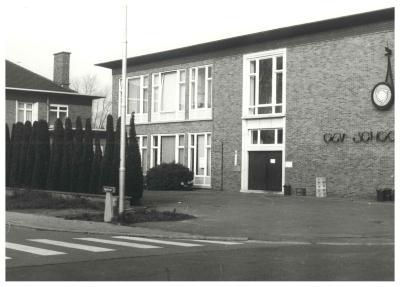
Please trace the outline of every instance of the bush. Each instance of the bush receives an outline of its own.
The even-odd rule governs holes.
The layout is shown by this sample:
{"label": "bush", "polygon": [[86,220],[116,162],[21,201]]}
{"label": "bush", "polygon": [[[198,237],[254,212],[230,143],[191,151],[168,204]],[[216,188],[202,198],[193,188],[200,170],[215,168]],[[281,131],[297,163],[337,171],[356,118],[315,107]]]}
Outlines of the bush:
{"label": "bush", "polygon": [[181,164],[171,163],[164,163],[152,168],[148,171],[146,176],[147,188],[150,190],[183,190],[191,188],[193,179],[193,173],[186,167]]}

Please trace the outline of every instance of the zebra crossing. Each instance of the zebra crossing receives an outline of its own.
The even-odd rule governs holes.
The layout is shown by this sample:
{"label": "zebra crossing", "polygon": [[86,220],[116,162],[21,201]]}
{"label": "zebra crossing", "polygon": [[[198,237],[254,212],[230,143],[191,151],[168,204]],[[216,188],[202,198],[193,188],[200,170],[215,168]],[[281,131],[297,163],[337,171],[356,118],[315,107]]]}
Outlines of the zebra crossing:
{"label": "zebra crossing", "polygon": [[[26,239],[26,242],[20,243],[10,242],[6,241],[6,249],[7,249],[19,252],[42,256],[50,256],[65,255],[69,253],[65,249],[77,250],[92,253],[111,252],[116,251],[120,248],[149,249],[157,249],[169,247],[182,248],[201,247],[207,245],[232,245],[243,244],[243,242],[210,240],[191,239],[179,240],[181,239],[169,240],[132,236],[111,236],[106,238],[88,237],[77,237],[69,239],[65,241],[42,238]],[[10,260],[15,257],[6,256],[5,260]],[[57,246],[63,248],[63,251],[57,250]],[[30,243],[35,243],[35,246],[30,245]]]}

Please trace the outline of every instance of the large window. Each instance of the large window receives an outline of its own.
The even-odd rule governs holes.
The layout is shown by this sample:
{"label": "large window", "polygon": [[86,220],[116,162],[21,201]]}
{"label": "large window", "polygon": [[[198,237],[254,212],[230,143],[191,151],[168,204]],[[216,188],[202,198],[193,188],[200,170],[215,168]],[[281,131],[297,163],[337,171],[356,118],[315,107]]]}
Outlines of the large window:
{"label": "large window", "polygon": [[20,122],[25,123],[26,121],[30,121],[31,122],[38,119],[35,119],[34,116],[34,105],[33,103],[17,102],[16,105],[17,105],[16,122]]}
{"label": "large window", "polygon": [[153,104],[153,112],[154,120],[184,120],[185,104],[185,96],[186,70],[180,70],[178,71],[173,71],[153,74],[152,84],[153,92],[152,90]]}
{"label": "large window", "polygon": [[190,69],[190,78],[189,101],[189,118],[211,118],[212,96],[212,66],[207,66],[195,67]]}
{"label": "large window", "polygon": [[63,123],[66,117],[68,117],[68,106],[66,105],[62,105],[52,104],[50,105],[49,116],[49,123],[50,127],[54,126],[56,119],[60,119]]}
{"label": "large window", "polygon": [[144,174],[147,172],[148,168],[148,154],[147,150],[148,142],[148,137],[144,135],[140,135],[136,137],[138,144],[141,156],[141,160],[142,168]]}
{"label": "large window", "polygon": [[246,98],[247,106],[245,113],[245,115],[267,115],[282,114],[284,110],[285,84],[285,50],[276,50],[274,51],[245,55],[244,75],[245,89],[244,94]]}
{"label": "large window", "polygon": [[211,133],[198,133],[196,134],[189,134],[189,156],[188,160],[189,164],[189,168],[193,171],[194,175],[194,184],[201,186],[211,186]]}
{"label": "large window", "polygon": [[174,162],[178,163],[185,164],[184,155],[184,134],[170,134],[168,135],[152,135],[152,144],[151,165],[152,167],[159,164],[164,163],[169,163]]}

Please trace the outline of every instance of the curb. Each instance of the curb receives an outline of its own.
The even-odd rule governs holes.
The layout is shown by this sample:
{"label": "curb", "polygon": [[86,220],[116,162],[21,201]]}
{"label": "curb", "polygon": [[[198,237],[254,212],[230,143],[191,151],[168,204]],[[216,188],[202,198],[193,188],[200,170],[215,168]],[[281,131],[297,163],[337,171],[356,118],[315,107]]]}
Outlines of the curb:
{"label": "curb", "polygon": [[27,225],[10,222],[6,222],[6,225],[11,226],[21,227],[45,231],[67,232],[78,233],[93,234],[108,235],[112,234],[113,235],[119,235],[134,236],[148,238],[154,238],[177,239],[184,239],[207,240],[232,241],[245,241],[249,240],[248,237],[226,237],[214,236],[192,235],[191,234],[185,235],[161,234],[149,234],[133,232],[110,232],[94,231],[90,231],[74,229],[70,229],[54,228],[39,226]]}

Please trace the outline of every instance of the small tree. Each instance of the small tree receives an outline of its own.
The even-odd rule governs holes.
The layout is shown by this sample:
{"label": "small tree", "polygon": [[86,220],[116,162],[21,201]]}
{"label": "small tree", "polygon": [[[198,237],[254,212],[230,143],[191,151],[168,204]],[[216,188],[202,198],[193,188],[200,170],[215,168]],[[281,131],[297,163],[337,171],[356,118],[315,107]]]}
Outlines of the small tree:
{"label": "small tree", "polygon": [[37,146],[35,152],[35,159],[32,177],[32,188],[45,189],[46,187],[47,179],[47,175],[49,167],[50,155],[50,138],[49,133],[48,126],[47,122],[43,120],[39,120],[38,125],[37,142]]}
{"label": "small tree", "polygon": [[114,150],[114,134],[113,119],[112,115],[108,115],[107,117],[106,134],[106,143],[104,153],[101,164],[101,174],[100,178],[101,182],[101,186],[112,186],[113,184],[113,171],[112,173]]}
{"label": "small tree", "polygon": [[63,151],[64,143],[64,130],[62,121],[58,117],[54,124],[53,138],[52,145],[50,161],[47,180],[47,188],[50,190],[60,190],[60,178],[62,162]]}
{"label": "small tree", "polygon": [[89,189],[89,183],[93,158],[93,133],[91,127],[91,120],[89,117],[86,121],[85,132],[84,136],[83,151],[80,163],[79,170],[79,180],[78,191],[81,193],[88,193]]}
{"label": "small tree", "polygon": [[141,163],[141,157],[136,137],[135,125],[134,120],[134,113],[132,113],[130,121],[129,142],[127,147],[126,160],[126,191],[127,195],[131,196],[131,204],[136,205],[140,204],[140,200],[143,194],[143,173]]}
{"label": "small tree", "polygon": [[9,184],[9,171],[10,153],[10,134],[8,125],[6,122],[6,186],[10,185]]}
{"label": "small tree", "polygon": [[13,138],[11,148],[11,154],[12,154],[11,158],[10,169],[10,178],[9,180],[10,186],[14,187],[19,186],[19,160],[21,149],[22,144],[23,146],[23,131],[24,127],[23,123],[19,122],[18,122],[13,129],[12,134],[13,132]]}
{"label": "small tree", "polygon": [[26,158],[25,170],[24,179],[24,183],[23,181],[24,186],[30,187],[31,185],[32,180],[32,176],[35,160],[35,154],[37,146],[38,123],[36,120],[33,124],[32,131],[29,141]]}
{"label": "small tree", "polygon": [[21,144],[19,156],[19,164],[18,177],[18,181],[20,186],[24,186],[25,184],[25,175],[27,166],[26,165],[27,153],[29,145],[31,135],[32,131],[32,125],[30,121],[26,121],[23,130],[23,141]]}
{"label": "small tree", "polygon": [[82,157],[83,141],[82,122],[80,117],[78,116],[76,120],[74,135],[73,154],[72,159],[71,176],[70,191],[72,192],[76,192],[77,190],[79,175],[79,169],[81,157]]}
{"label": "small tree", "polygon": [[121,120],[122,119],[118,118],[117,123],[115,135],[114,146],[114,151],[112,169],[112,186],[115,186],[118,191],[119,185],[119,177],[120,157],[120,144],[121,124]]}
{"label": "small tree", "polygon": [[90,180],[89,187],[89,193],[100,193],[101,191],[101,187],[100,182],[101,184],[100,178],[100,174],[102,158],[102,153],[100,145],[100,142],[98,134],[96,134],[95,139],[95,151],[93,160],[91,168]]}
{"label": "small tree", "polygon": [[73,148],[73,136],[72,123],[70,118],[66,118],[65,121],[64,140],[64,144],[62,162],[60,181],[60,190],[66,191],[70,191],[71,180],[72,168]]}

